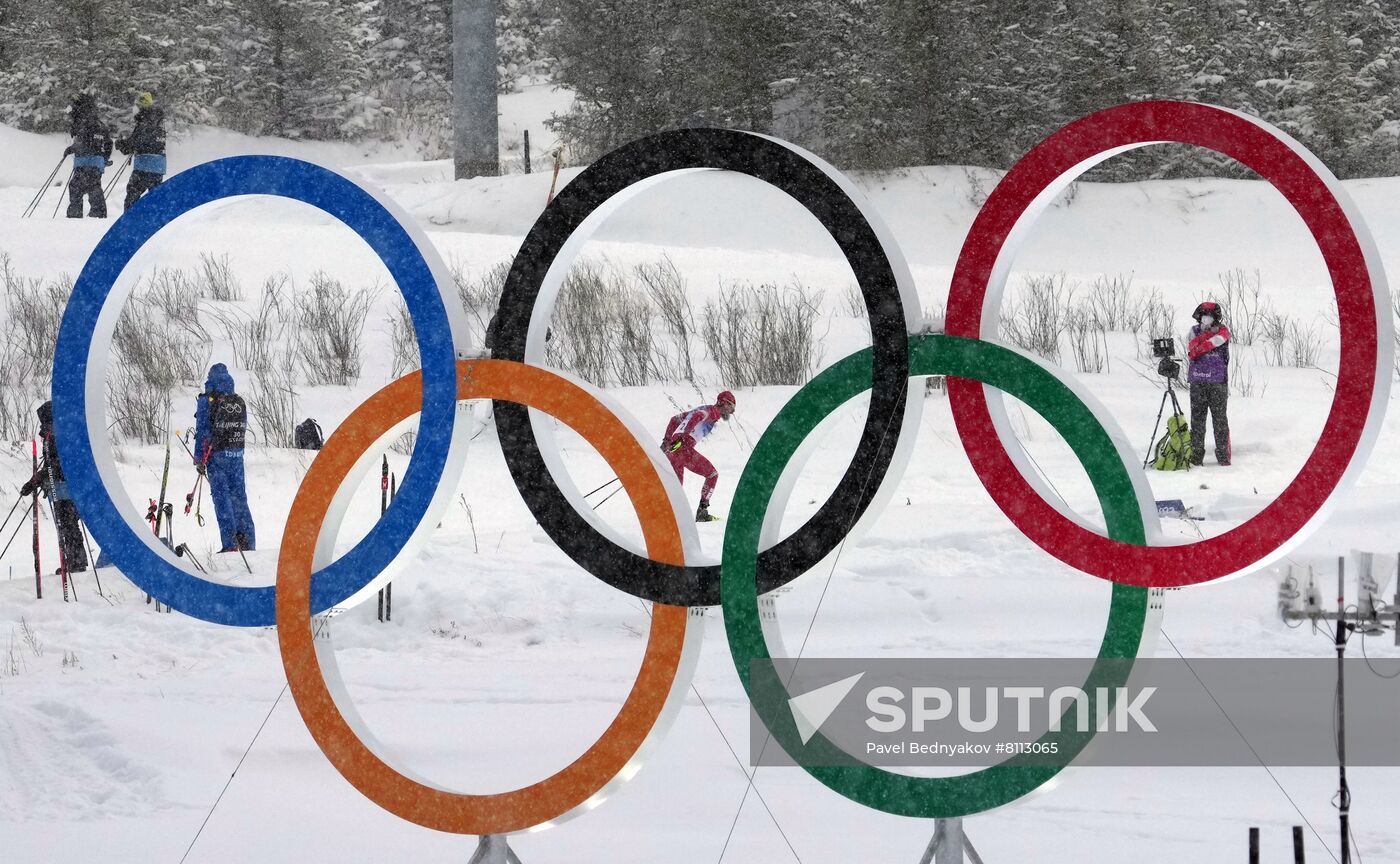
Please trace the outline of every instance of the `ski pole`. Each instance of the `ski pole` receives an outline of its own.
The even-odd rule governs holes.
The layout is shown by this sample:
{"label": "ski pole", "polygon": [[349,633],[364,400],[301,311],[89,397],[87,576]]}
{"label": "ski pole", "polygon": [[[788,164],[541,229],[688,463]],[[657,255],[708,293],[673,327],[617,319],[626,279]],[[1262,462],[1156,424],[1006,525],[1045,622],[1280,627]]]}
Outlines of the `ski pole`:
{"label": "ski pole", "polygon": [[189,515],[195,504],[197,493],[202,501],[202,486],[205,474],[199,474],[193,487],[186,497],[186,504],[184,510],[184,515]]}
{"label": "ski pole", "polygon": [[614,483],[617,482],[619,478],[615,477],[605,483],[586,493],[582,497],[586,499]]}
{"label": "ski pole", "polygon": [[10,520],[21,501],[28,496],[20,495],[2,523],[0,523],[0,534],[8,525]]}
{"label": "ski pole", "polygon": [[26,508],[5,546],[3,550],[0,550],[0,558],[3,558],[4,554],[7,553],[14,540],[17,536],[19,532],[24,526],[24,520],[29,515],[29,511],[33,503],[29,503]]}
{"label": "ski pole", "polygon": [[104,203],[118,184],[120,178],[125,170],[132,160],[132,156],[128,155],[115,172],[111,180],[104,189]]}
{"label": "ski pole", "polygon": [[198,573],[207,574],[207,571],[194,555],[186,543],[182,543],[175,547],[175,552],[178,557],[187,557]]}
{"label": "ski pole", "polygon": [[620,485],[619,488],[615,490],[598,502],[598,504],[594,505],[592,509],[596,511],[600,507],[619,492],[624,490]]}
{"label": "ski pole", "polygon": [[80,527],[88,553],[100,598],[106,599],[100,581],[100,575],[97,560],[93,553],[93,548],[91,542],[84,525],[80,522]]}
{"label": "ski pole", "polygon": [[62,203],[66,191],[70,184],[76,169],[76,167],[70,171],[70,174],[65,182],[50,219],[56,218],[59,209]]}
{"label": "ski pole", "polygon": [[[38,502],[39,491],[37,482],[33,491],[32,522],[33,527],[32,544],[36,585],[36,599],[42,599],[42,576],[40,556],[39,509]],[[38,472],[38,439],[34,438],[32,442],[33,475],[37,480]]]}
{"label": "ski pole", "polygon": [[22,218],[29,218],[37,209],[48,188],[52,183],[67,156],[66,152],[60,159],[44,183],[36,193],[34,198],[23,213]]}

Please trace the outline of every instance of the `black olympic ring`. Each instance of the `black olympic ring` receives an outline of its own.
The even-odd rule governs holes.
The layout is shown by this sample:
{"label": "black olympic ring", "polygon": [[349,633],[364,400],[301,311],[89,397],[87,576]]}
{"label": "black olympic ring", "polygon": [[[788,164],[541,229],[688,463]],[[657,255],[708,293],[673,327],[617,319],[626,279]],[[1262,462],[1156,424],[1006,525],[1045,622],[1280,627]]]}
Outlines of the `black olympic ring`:
{"label": "black olympic ring", "polygon": [[[853,270],[866,305],[872,333],[873,369],[870,402],[862,435],[847,470],[826,502],[797,531],[760,554],[758,590],[761,594],[788,583],[814,566],[838,545],[876,497],[891,464],[905,411],[909,364],[907,319],[891,257],[903,262],[890,234],[887,243],[853,198],[837,183],[837,171],[796,147],[754,133],[698,127],[659,133],[614,149],[573,179],[540,215],[517,253],[504,285],[492,341],[493,358],[526,363],[528,335],[546,278],[570,239],[601,206],[628,188],[667,173],[700,169],[720,169],[745,174],[775,186],[804,206],[835,240]],[[556,484],[543,457],[526,406],[496,400],[494,409],[500,444],[512,477],[529,509],[550,538],[578,565],[604,582],[639,598],[668,605],[709,606],[720,604],[720,565],[680,565],[659,562],[625,549],[604,536],[582,516]]]}

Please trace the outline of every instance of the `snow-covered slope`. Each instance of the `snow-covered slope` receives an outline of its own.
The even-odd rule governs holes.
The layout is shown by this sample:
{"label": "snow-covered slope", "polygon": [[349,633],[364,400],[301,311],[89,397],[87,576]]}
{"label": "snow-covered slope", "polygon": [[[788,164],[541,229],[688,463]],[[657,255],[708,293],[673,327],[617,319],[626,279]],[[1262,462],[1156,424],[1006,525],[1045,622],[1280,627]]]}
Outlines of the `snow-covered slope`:
{"label": "snow-covered slope", "polygon": [[[155,611],[122,575],[102,570],[103,601],[90,574],[78,577],[79,603],[34,598],[29,547],[21,537],[0,568],[0,777],[0,845],[6,861],[179,861],[193,842],[189,862],[466,860],[475,841],[422,829],[383,812],[340,778],[315,746],[284,687],[275,631],[230,629]],[[568,563],[518,500],[489,425],[472,444],[465,477],[429,548],[395,584],[393,623],[380,625],[367,605],[337,617],[331,629],[351,698],[399,763],[454,790],[496,791],[545,777],[579,754],[607,725],[635,675],[649,622],[646,608]],[[1012,274],[1064,273],[1072,280],[1131,273],[1137,290],[1159,289],[1180,320],[1225,270],[1257,270],[1275,307],[1318,329],[1324,346],[1317,369],[1276,369],[1256,349],[1237,352],[1256,380],[1256,394],[1231,399],[1236,465],[1149,478],[1157,498],[1181,498],[1208,518],[1167,531],[1219,533],[1249,517],[1286,486],[1313,445],[1330,402],[1337,344],[1324,318],[1330,294],[1316,252],[1278,194],[1259,183],[1184,181],[1083,187],[1047,215]],[[945,398],[929,396],[913,462],[872,532],[798,581],[777,603],[789,633],[811,632],[804,656],[1081,656],[1097,643],[1109,586],[1057,563],[1023,538],[989,500],[963,456]],[[749,710],[724,643],[722,616],[712,609],[695,688],[655,757],[613,800],[565,826],[512,840],[524,862],[919,861],[933,826],[859,808],[798,772],[763,768],[743,807]],[[1268,848],[1283,849],[1287,826],[1308,821],[1334,849],[1333,773],[1321,769],[1101,769],[1072,773],[1053,791],[965,823],[984,861],[1237,861],[1250,825],[1263,825]],[[639,197],[610,221],[588,251],[624,265],[670,254],[700,305],[723,280],[799,280],[822,291],[823,367],[869,342],[869,329],[845,308],[850,271],[800,206],[741,178],[709,174],[684,178]],[[305,388],[297,404],[330,431],[390,375],[386,318],[394,300],[385,270],[347,230],[302,206],[250,199],[211,206],[166,229],[129,270],[130,279],[156,266],[193,266],[201,252],[228,255],[252,302],[269,273],[325,271],[354,285],[384,284],[365,333],[369,359],[357,386]],[[350,153],[306,152],[385,188],[426,224],[443,256],[477,270],[510,256],[544,203],[548,174],[454,183],[434,178],[434,164],[364,164]],[[941,305],[954,258],[989,176],[960,169],[926,168],[859,179],[913,263],[923,305]],[[1274,616],[1276,573],[1260,573],[1225,584],[1170,593],[1163,631],[1186,656],[1329,656],[1322,638],[1288,629]],[[216,579],[269,584],[289,504],[310,454],[257,447],[249,452],[249,487],[261,542],[249,577],[238,560],[210,554],[217,534],[177,512],[175,533],[214,565]],[[1395,552],[1393,522],[1400,509],[1400,421],[1391,416],[1358,488],[1294,561],[1307,562],[1361,546]],[[23,275],[74,274],[109,223],[17,219],[34,187],[0,188],[0,247]],[[1162,392],[1129,335],[1110,335],[1107,372],[1083,376],[1130,439],[1146,445]],[[722,473],[715,509],[724,512],[752,446],[793,388],[740,390],[738,416],[703,447]],[[1351,774],[1356,838],[1366,862],[1400,861],[1400,830],[1389,814],[1400,784],[1396,769],[1356,768]],[[803,475],[785,525],[814,511],[849,460],[865,411],[860,400],[844,408]],[[1099,513],[1083,473],[1043,420],[1012,408],[1020,440],[1065,500],[1092,520]],[[710,370],[701,394],[682,384],[616,389],[613,396],[658,435],[677,404],[692,404],[721,384]],[[1399,180],[1349,183],[1389,262],[1400,253]],[[119,455],[126,492],[138,510],[156,493],[162,450],[130,446]],[[580,488],[594,488],[610,474],[578,438],[563,431],[567,464]],[[378,483],[366,482],[354,499],[344,542],[360,536],[378,515]],[[28,475],[28,443],[11,442],[0,455],[0,489],[12,491]],[[597,511],[627,532],[635,529],[624,495]],[[195,481],[187,460],[176,458],[170,485],[177,500]],[[718,554],[722,523],[700,527],[705,549]],[[1369,639],[1370,656],[1395,656],[1396,648]],[[53,561],[52,526],[44,519],[44,560]],[[1308,860],[1329,854],[1309,830]],[[389,456],[400,477],[407,459]],[[175,410],[193,411],[193,392]]]}

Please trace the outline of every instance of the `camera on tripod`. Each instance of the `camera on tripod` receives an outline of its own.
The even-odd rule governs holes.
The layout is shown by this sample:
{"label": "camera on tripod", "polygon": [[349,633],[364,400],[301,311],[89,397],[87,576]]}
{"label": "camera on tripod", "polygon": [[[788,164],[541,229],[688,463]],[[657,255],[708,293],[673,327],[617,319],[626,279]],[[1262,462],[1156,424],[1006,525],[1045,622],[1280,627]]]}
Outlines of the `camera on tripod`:
{"label": "camera on tripod", "polygon": [[[1176,354],[1175,340],[1171,336],[1150,339],[1152,355],[1158,359],[1157,373],[1164,378],[1164,390],[1158,414],[1148,446],[1148,451],[1143,463],[1144,470],[1157,459],[1157,467],[1167,470],[1176,470],[1175,466],[1190,467],[1186,461],[1187,455],[1181,445],[1171,446],[1172,436],[1180,436],[1187,427],[1186,420],[1176,395],[1175,387],[1180,385],[1181,359]],[[1167,426],[1168,433],[1159,443],[1156,432],[1161,428],[1162,418],[1169,404],[1172,410]]]}
{"label": "camera on tripod", "polygon": [[1178,378],[1180,371],[1180,363],[1176,353],[1174,338],[1170,337],[1152,338],[1151,343],[1152,355],[1159,359],[1157,370],[1158,374],[1169,379]]}

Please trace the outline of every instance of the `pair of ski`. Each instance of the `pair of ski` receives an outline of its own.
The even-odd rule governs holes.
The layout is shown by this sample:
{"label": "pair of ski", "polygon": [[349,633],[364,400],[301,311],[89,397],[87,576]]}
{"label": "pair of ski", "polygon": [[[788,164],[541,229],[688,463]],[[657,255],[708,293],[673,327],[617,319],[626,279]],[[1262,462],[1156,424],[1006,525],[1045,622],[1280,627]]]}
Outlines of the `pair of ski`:
{"label": "pair of ski", "polygon": [[[179,557],[188,559],[197,572],[207,575],[208,571],[199,561],[186,543],[175,544],[173,540],[173,503],[166,501],[171,457],[171,443],[167,437],[164,456],[159,498],[150,500],[147,517],[155,536],[159,539]],[[185,514],[189,515],[192,508],[196,510],[196,517],[200,525],[204,523],[196,505],[196,497],[202,504],[202,488],[205,472],[201,471],[192,490],[186,497]],[[194,458],[184,437],[176,435],[187,454]],[[146,598],[147,605],[155,601],[157,611],[162,611],[160,602],[147,593]],[[239,552],[246,569],[251,573],[251,568],[240,546]],[[165,604],[164,612],[172,611],[169,605]],[[207,465],[207,457],[199,464]]]}
{"label": "pair of ski", "polygon": [[[382,458],[381,473],[381,518],[387,510],[389,504],[396,495],[396,476],[390,474],[386,453]],[[382,622],[391,620],[392,606],[392,583],[388,583],[378,591],[377,619]]]}

